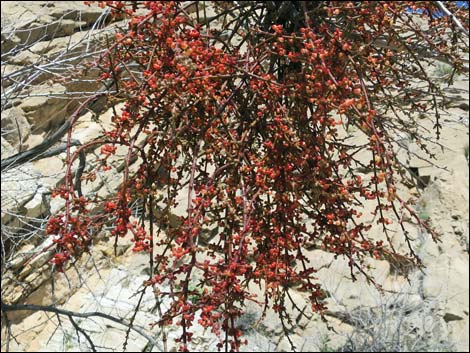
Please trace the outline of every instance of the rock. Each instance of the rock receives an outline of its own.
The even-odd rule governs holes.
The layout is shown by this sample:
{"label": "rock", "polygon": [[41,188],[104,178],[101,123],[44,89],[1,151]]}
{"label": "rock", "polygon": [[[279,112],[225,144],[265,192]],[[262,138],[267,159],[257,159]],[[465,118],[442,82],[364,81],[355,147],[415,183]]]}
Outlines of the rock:
{"label": "rock", "polygon": [[[24,68],[22,66],[14,65],[7,63],[3,64],[3,62],[1,66],[2,74],[2,89],[7,91],[8,92],[7,88],[16,82],[17,78],[16,76],[20,75],[20,70]],[[3,47],[3,41],[2,43],[2,49]],[[3,53],[3,48],[2,51]]]}
{"label": "rock", "polygon": [[79,118],[77,122],[74,126],[74,133],[73,138],[80,141],[83,145],[84,144],[102,135],[103,129],[101,119],[93,119],[92,114],[89,112]]}
{"label": "rock", "polygon": [[[286,337],[283,337],[281,341],[278,343],[276,351],[281,352],[292,352],[294,351],[292,345]],[[298,337],[293,338],[296,340],[297,340],[301,339]],[[295,351],[298,351],[298,347],[295,346]],[[289,338],[292,340],[292,337]]]}
{"label": "rock", "polygon": [[242,352],[274,352],[276,349],[276,344],[267,337],[262,335],[255,331],[247,334],[243,337],[247,340],[247,345],[243,345],[240,350]]}
{"label": "rock", "polygon": [[[31,134],[25,144],[25,150],[31,149],[32,148],[38,145],[44,141],[44,138],[46,134],[44,131],[42,134]],[[33,164],[39,162],[37,161],[32,161]],[[44,169],[47,170],[48,168]],[[40,161],[43,159],[39,160]]]}
{"label": "rock", "polygon": [[446,313],[443,317],[444,321],[447,322],[461,320],[463,320],[463,317],[450,313]]}
{"label": "rock", "polygon": [[22,109],[15,107],[6,110],[2,112],[1,123],[2,135],[12,146],[21,150],[25,149],[23,145],[29,136],[31,131],[31,128],[28,122]]}
{"label": "rock", "polygon": [[45,249],[51,245],[52,245],[52,240],[49,236],[42,244],[36,247],[36,254],[34,258],[29,262],[28,266],[30,266],[32,270],[35,270],[40,268],[46,264],[49,260],[50,259],[53,252],[52,250],[47,250]]}
{"label": "rock", "polygon": [[24,112],[35,133],[39,130],[47,130],[52,126],[56,126],[62,123],[68,116],[68,112],[74,109],[69,108],[77,103],[67,106],[68,100],[57,96],[59,96],[65,93],[65,88],[61,85],[56,84],[52,85],[48,85],[44,84],[35,88],[33,92],[31,92],[31,97],[27,98],[21,103],[20,107]]}
{"label": "rock", "polygon": [[449,329],[449,340],[453,345],[453,351],[468,352],[469,350],[469,338],[468,334],[469,330],[469,319],[467,314],[464,320],[460,320],[452,321],[448,322],[447,325]]}
{"label": "rock", "polygon": [[25,211],[24,212],[25,216],[31,218],[38,218],[45,215],[49,214],[49,205],[48,198],[46,198],[44,194],[49,190],[41,185],[31,200],[26,203],[23,207]]}
{"label": "rock", "polygon": [[94,23],[103,13],[103,9],[96,6],[89,6],[85,5],[82,1],[75,1],[71,2],[54,2],[52,6],[49,10],[49,15],[57,19],[62,18],[66,20],[71,20],[75,23],[80,22],[84,26],[88,26]]}
{"label": "rock", "polygon": [[1,139],[1,157],[2,159],[7,158],[13,155],[17,152],[9,142],[2,136]]}
{"label": "rock", "polygon": [[27,203],[33,199],[40,188],[40,181],[41,174],[32,168],[30,164],[26,164],[19,167],[2,172],[2,180],[1,184],[2,192],[1,206],[2,210],[2,224],[6,224],[10,220],[14,214],[19,212]]}
{"label": "rock", "polygon": [[[114,350],[123,351],[123,345],[125,340],[126,334],[125,328],[120,330],[113,328],[107,328],[106,331],[93,337],[98,345],[109,348]],[[135,332],[131,332],[125,351],[130,352],[142,352],[148,344],[147,340],[141,336],[136,334]]]}
{"label": "rock", "polygon": [[[52,3],[44,1],[30,2],[12,2],[8,4],[2,5],[2,26],[5,18],[5,35],[2,33],[2,52],[10,50],[14,47],[20,45],[26,46],[39,40],[49,40],[56,37],[68,36],[72,34],[77,26],[77,23],[83,22],[85,26],[91,25],[101,14],[104,11],[96,6],[88,7],[78,2],[54,2]],[[8,36],[7,33],[14,29],[14,36]]]}
{"label": "rock", "polygon": [[50,213],[52,214],[56,214],[65,208],[65,200],[60,197],[54,197],[56,198],[51,198],[49,199],[50,209]]}
{"label": "rock", "polygon": [[[335,261],[334,254],[320,250],[304,250],[303,253],[306,258],[306,262],[309,267],[314,267],[317,271],[325,268],[329,268]],[[300,264],[299,265],[299,269],[301,269]]]}
{"label": "rock", "polygon": [[22,51],[16,55],[9,60],[9,63],[20,66],[24,66],[36,64],[37,65],[40,61],[41,58],[39,54],[32,53],[29,51]]}
{"label": "rock", "polygon": [[464,314],[464,310],[468,310],[469,304],[468,292],[469,290],[468,265],[468,255],[461,254],[460,256],[455,255],[451,257],[444,253],[426,268],[422,286],[423,294],[424,298],[438,298],[442,309],[448,315],[452,314],[461,317],[467,317],[467,321],[469,316]]}
{"label": "rock", "polygon": [[[385,291],[383,297],[359,275],[356,283],[352,283],[347,258],[318,250],[304,251],[310,265],[320,271],[315,274],[323,286],[330,311],[329,323],[339,334],[329,331],[317,316],[311,314],[306,295],[292,288],[291,295],[295,304],[307,315],[301,315],[287,299],[286,304],[294,322],[291,337],[300,351],[326,351],[342,348],[345,336],[355,329],[340,319],[341,310],[348,312],[377,312],[379,307],[390,311],[397,307],[391,292],[407,294],[402,308],[413,330],[444,339],[450,333],[459,350],[468,351],[468,253],[468,192],[468,164],[463,151],[463,143],[468,141],[468,129],[442,128],[441,142],[446,148],[442,154],[438,146],[427,145],[437,157],[436,165],[447,167],[448,171],[438,170],[422,160],[423,152],[409,141],[403,141],[412,154],[400,150],[400,158],[409,159],[407,167],[415,168],[424,179],[419,185],[425,188],[417,206],[433,223],[441,235],[442,243],[435,243],[423,231],[412,225],[413,217],[408,217],[406,225],[426,268],[425,275],[415,277],[412,268],[408,271],[415,286],[410,287],[392,261],[365,260],[365,265]],[[2,159],[15,153],[20,145],[23,150],[38,144],[71,114],[76,104],[58,97],[46,97],[48,92],[56,94],[93,91],[100,85],[91,69],[86,76],[73,78],[59,85],[51,85],[45,82],[53,76],[48,73],[37,74],[35,69],[26,66],[39,62],[49,62],[60,56],[69,60],[70,65],[83,64],[82,56],[97,49],[102,33],[93,25],[103,12],[101,8],[77,2],[32,1],[28,2],[3,2],[2,7],[2,57],[8,58],[8,64],[2,64],[2,89],[11,90],[15,81],[41,85],[32,89],[30,98],[10,100],[2,118],[2,147]],[[30,243],[11,258],[6,270],[19,274],[2,280],[6,300],[48,305],[55,300],[66,309],[82,312],[99,311],[121,316],[127,320],[131,317],[139,297],[136,293],[150,274],[148,254],[136,254],[129,250],[132,245],[128,236],[118,241],[118,257],[114,256],[113,240],[105,237],[110,234],[108,229],[95,237],[92,252],[75,261],[76,268],[54,277],[54,297],[51,288],[49,260],[51,252],[41,252],[44,246]],[[48,214],[48,207],[56,214],[63,206],[65,200],[58,198],[49,201],[48,190],[62,182],[64,154],[33,162],[2,174],[2,230],[21,225],[15,214],[25,221]],[[11,342],[13,351],[90,351],[85,338],[78,342],[75,331],[65,316],[62,330],[56,330],[55,318],[41,313],[25,313],[24,317],[16,316],[13,328],[20,343]],[[265,319],[256,326],[263,308],[249,301],[245,315],[236,322],[246,332],[247,346],[242,346],[242,351],[291,351],[277,314],[268,309]],[[125,331],[123,326],[103,318],[76,319],[80,325],[88,330],[101,350],[121,350]],[[106,198],[122,183],[122,157],[127,151],[123,147],[116,158],[109,158],[113,169],[108,173],[98,173],[96,182],[83,183],[84,192]],[[85,113],[74,126],[74,137],[85,143],[94,139],[111,126],[112,109],[96,117]],[[143,299],[134,321],[160,343],[159,328],[150,329],[148,324],[158,320],[154,294],[149,287]],[[216,339],[200,326],[191,328],[195,333],[191,351],[215,350]],[[187,187],[178,194],[178,205],[170,216],[172,227],[180,226],[179,216],[186,216]],[[450,115],[444,115],[441,122],[445,125],[457,122],[469,105],[457,100]],[[399,252],[409,252],[400,229],[395,225],[390,225],[392,241]],[[146,340],[132,332],[127,351],[143,351],[147,345]],[[169,336],[168,348],[175,352],[179,345],[173,341],[182,333],[177,326],[166,327]],[[384,236],[380,227],[374,227],[369,234],[373,239],[383,240]],[[355,156],[366,165],[372,156],[368,149]],[[369,143],[365,135],[356,130],[355,144]],[[213,5],[205,8],[209,18],[216,14]],[[429,124],[430,115],[419,117],[419,124]],[[94,157],[91,153],[87,160],[90,169],[95,168]],[[207,228],[207,243],[218,230]],[[164,310],[168,308],[171,300],[166,298],[161,305]],[[196,6],[192,4],[187,10],[195,17]],[[412,187],[402,192],[409,196],[416,191]],[[369,181],[371,170],[366,168],[364,178]],[[34,253],[39,254],[26,265],[26,260]],[[29,288],[40,286],[27,298]],[[199,3],[200,17],[206,4]],[[468,92],[468,80],[461,83]],[[366,210],[371,212],[372,206],[366,202]],[[156,351],[162,351],[164,347],[152,347]],[[138,161],[130,168],[132,174]],[[432,311],[420,310],[426,306]],[[104,31],[113,30],[109,25]]]}
{"label": "rock", "polygon": [[32,272],[24,279],[24,283],[28,284],[33,285],[37,283],[37,278],[38,280],[41,276],[41,274],[36,272]]}
{"label": "rock", "polygon": [[384,283],[389,275],[390,275],[390,264],[388,261],[370,260],[368,261],[371,263],[372,269],[370,272],[378,284]]}
{"label": "rock", "polygon": [[[11,31],[8,33],[4,33],[2,30],[1,39],[1,52],[6,54],[7,55],[12,52],[13,49],[17,48],[18,45],[21,44],[21,39]],[[2,17],[2,21],[3,23],[3,19]]]}
{"label": "rock", "polygon": [[[296,351],[303,352],[314,352],[337,351],[337,349],[345,345],[346,341],[346,334],[352,332],[353,328],[350,326],[334,318],[328,318],[328,323],[335,331],[330,331],[324,322],[323,322],[316,316],[305,329],[289,335],[292,342],[296,348]],[[293,352],[290,342],[285,335],[279,342],[277,346],[277,351],[286,352]]]}
{"label": "rock", "polygon": [[[43,176],[41,181],[44,188],[51,189],[57,187],[63,181],[64,177],[64,171],[65,165],[64,161],[65,157],[65,153],[59,155],[41,159],[32,162],[32,164],[36,170],[39,170],[44,172]],[[44,202],[50,206],[51,198],[50,196],[45,196]],[[55,198],[52,200],[57,200],[61,198]]]}
{"label": "rock", "polygon": [[14,345],[11,347],[12,351],[29,351],[27,346],[33,346],[33,349],[30,351],[37,351],[34,346],[35,339],[43,332],[47,328],[48,324],[48,319],[45,313],[41,312],[33,312],[23,320],[18,322],[16,322],[12,325],[12,329],[19,332],[24,332],[24,337],[18,343],[14,340],[10,343]]}
{"label": "rock", "polygon": [[[121,259],[123,260],[122,265],[129,271],[136,275],[135,281],[141,281],[136,285],[140,286],[145,278],[150,275],[149,260],[149,255],[142,253],[137,253],[130,251]],[[126,246],[132,247],[130,243],[126,244],[121,245]]]}
{"label": "rock", "polygon": [[18,250],[14,256],[14,258],[9,261],[8,260],[8,265],[12,270],[16,270],[20,268],[25,262],[34,248],[34,244],[26,244],[26,245],[22,247]]}
{"label": "rock", "polygon": [[457,106],[461,109],[468,112],[469,110],[469,104],[464,102],[462,103],[461,103]]}

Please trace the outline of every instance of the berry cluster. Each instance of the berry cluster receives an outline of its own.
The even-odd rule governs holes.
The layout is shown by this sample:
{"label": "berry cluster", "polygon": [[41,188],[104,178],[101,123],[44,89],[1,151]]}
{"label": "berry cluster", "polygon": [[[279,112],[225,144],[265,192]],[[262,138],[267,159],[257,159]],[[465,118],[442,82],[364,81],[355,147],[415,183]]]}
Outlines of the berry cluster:
{"label": "berry cluster", "polygon": [[[394,256],[395,252],[388,236],[389,212],[403,225],[401,213],[408,212],[421,225],[432,231],[397,194],[397,184],[402,177],[393,144],[396,132],[413,132],[418,128],[409,114],[426,113],[438,103],[419,100],[408,88],[416,79],[426,83],[433,92],[437,90],[413,52],[420,42],[426,42],[427,48],[453,62],[456,70],[460,70],[458,32],[451,41],[443,40],[452,26],[449,18],[428,16],[435,11],[433,2],[287,2],[298,13],[295,19],[278,16],[266,1],[241,2],[243,16],[236,22],[227,13],[238,10],[225,2],[220,10],[225,16],[224,24],[233,34],[226,40],[197,16],[188,14],[183,2],[163,1],[124,2],[107,0],[98,5],[111,7],[114,16],[128,16],[128,31],[117,33],[114,42],[93,64],[102,70],[101,80],[112,80],[118,96],[126,99],[124,109],[113,116],[113,129],[105,133],[101,150],[104,161],[114,154],[118,145],[128,149],[122,185],[113,199],[99,200],[79,197],[68,175],[65,187],[58,192],[67,202],[66,213],[50,218],[46,232],[56,235],[57,253],[52,261],[61,269],[68,258],[88,250],[91,240],[89,230],[111,219],[115,238],[132,234],[136,251],[147,251],[151,253],[152,275],[145,285],[154,286],[167,285],[170,290],[159,294],[170,296],[174,302],[158,324],[175,323],[182,326],[181,349],[187,350],[192,337],[191,328],[195,321],[218,335],[225,334],[219,345],[237,351],[243,342],[235,323],[249,300],[272,306],[284,323],[289,321],[286,304],[291,286],[308,293],[313,310],[323,315],[325,308],[322,291],[304,251],[311,246],[348,258],[352,276],[358,271],[368,277],[362,262],[368,257]],[[361,220],[361,206],[368,200],[376,200],[377,222],[382,225],[388,242],[368,237],[369,224]],[[143,201],[144,213],[140,222],[132,220],[129,203],[137,198]],[[173,222],[171,214],[182,194],[186,200],[186,215]],[[366,144],[356,144],[344,134],[351,125],[367,138]],[[256,298],[249,292],[249,285],[261,285],[265,290],[265,298]],[[137,172],[130,177],[129,166],[133,152],[140,156]],[[417,262],[408,234],[403,234],[410,246],[407,256]],[[368,168],[374,176],[365,178],[358,171],[359,167]],[[89,215],[96,203],[101,205],[101,215]],[[366,163],[357,156],[367,150],[371,159]],[[417,15],[423,21],[418,26],[413,20]],[[409,68],[410,63],[418,66],[417,72]],[[194,290],[194,276],[200,290]],[[403,120],[402,111],[411,118]],[[261,9],[266,18],[259,18]]]}

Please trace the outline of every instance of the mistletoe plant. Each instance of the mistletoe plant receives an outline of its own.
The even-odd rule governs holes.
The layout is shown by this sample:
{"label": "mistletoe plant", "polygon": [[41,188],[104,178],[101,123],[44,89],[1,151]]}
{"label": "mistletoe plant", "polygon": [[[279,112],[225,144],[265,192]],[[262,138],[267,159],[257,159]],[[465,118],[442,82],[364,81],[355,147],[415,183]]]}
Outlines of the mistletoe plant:
{"label": "mistletoe plant", "polygon": [[[131,236],[135,252],[148,252],[152,275],[145,284],[160,298],[169,297],[172,303],[156,325],[181,325],[180,350],[187,350],[193,324],[204,326],[220,337],[219,349],[239,350],[242,333],[236,324],[248,300],[274,308],[285,326],[291,321],[286,309],[292,287],[307,293],[313,310],[324,316],[323,292],[304,251],[312,246],[348,259],[352,277],[359,273],[372,280],[363,263],[367,258],[401,258],[420,264],[403,222],[404,214],[437,238],[428,224],[420,219],[409,202],[400,196],[396,185],[406,177],[396,154],[397,138],[408,134],[426,152],[428,143],[415,116],[423,114],[434,117],[437,139],[442,127],[439,119],[440,89],[427,72],[429,63],[438,60],[452,65],[453,74],[464,70],[461,53],[468,50],[468,11],[448,2],[384,1],[339,2],[274,1],[214,2],[215,15],[207,16],[207,2],[141,1],[105,1],[98,4],[109,7],[115,17],[128,19],[128,29],[117,32],[106,50],[90,65],[100,69],[103,83],[112,82],[110,96],[125,101],[122,111],[115,110],[112,127],[99,139],[68,153],[68,168],[64,184],[55,192],[66,201],[65,211],[51,218],[46,231],[54,236],[55,255],[52,261],[58,269],[88,251],[98,231],[109,224],[117,245],[119,237]],[[113,196],[105,199],[84,195],[73,181],[72,166],[80,151],[101,146],[103,172],[111,168],[107,162],[119,146],[127,151],[121,186]],[[369,237],[371,225],[361,219],[364,202],[375,202],[375,213],[384,233],[383,241]],[[390,240],[388,226],[393,218],[401,225],[409,250],[398,254]],[[140,218],[132,218],[131,203],[139,199],[143,209]],[[183,198],[186,212],[183,216],[174,216],[174,210]],[[254,284],[263,288],[264,297],[256,297],[250,290]],[[349,132],[352,126],[365,142],[357,143]],[[130,173],[130,163],[137,163],[137,171]],[[369,169],[371,178],[360,173]],[[69,133],[69,144],[73,134],[73,126]]]}

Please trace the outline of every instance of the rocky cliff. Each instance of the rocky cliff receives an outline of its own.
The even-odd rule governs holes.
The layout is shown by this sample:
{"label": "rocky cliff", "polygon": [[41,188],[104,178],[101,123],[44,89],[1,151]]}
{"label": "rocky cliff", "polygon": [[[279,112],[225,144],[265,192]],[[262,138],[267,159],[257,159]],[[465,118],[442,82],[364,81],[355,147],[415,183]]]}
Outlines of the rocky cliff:
{"label": "rocky cliff", "polygon": [[[10,312],[2,316],[2,351],[88,351],[90,337],[99,351],[120,351],[126,341],[126,351],[152,351],[175,350],[178,329],[170,327],[163,330],[148,325],[158,320],[160,311],[169,305],[166,301],[158,302],[151,290],[141,291],[149,272],[147,255],[132,253],[130,239],[120,242],[117,257],[106,233],[98,236],[91,253],[84,256],[63,273],[53,273],[49,262],[51,239],[45,236],[44,227],[48,217],[64,205],[56,199],[51,199],[51,191],[63,181],[65,155],[63,137],[48,144],[85,97],[97,90],[96,73],[82,71],[84,64],[106,45],[107,37],[116,26],[125,26],[124,21],[111,21],[107,13],[96,6],[88,7],[79,2],[24,1],[20,2],[2,2],[2,114],[1,118],[2,162],[1,196],[2,246],[2,303],[33,305],[26,310]],[[410,268],[407,264],[384,260],[370,261],[369,265],[382,291],[360,277],[353,284],[347,260],[316,249],[308,251],[309,260],[316,266],[328,301],[328,326],[310,312],[305,293],[294,290],[290,309],[297,320],[289,335],[300,351],[399,349],[404,346],[424,350],[469,351],[469,249],[468,78],[458,76],[448,89],[448,104],[442,115],[443,132],[438,143],[429,145],[437,159],[428,161],[410,141],[403,139],[397,147],[403,161],[416,176],[417,185],[402,185],[402,194],[416,199],[415,206],[423,219],[429,219],[441,235],[441,242],[434,242],[423,231],[410,223],[409,232],[418,244],[419,255],[425,266],[422,271]],[[244,329],[249,343],[245,351],[290,351],[290,345],[276,314],[268,310],[265,317],[261,317],[262,308],[251,304],[238,324]],[[98,137],[111,122],[112,110],[121,108],[113,102],[98,101],[93,108],[82,111],[73,131],[73,137],[77,144],[84,144]],[[114,191],[120,182],[120,175],[98,175],[97,179],[83,184],[84,192],[105,196]],[[196,328],[192,348],[197,351],[216,350],[216,339],[201,328]],[[22,163],[2,165],[5,159],[45,144],[49,147]],[[398,225],[393,226],[397,249],[405,249]],[[429,138],[433,138],[433,121],[421,116],[422,124],[429,127]],[[61,313],[32,309],[50,305],[59,308]],[[122,154],[118,152],[111,162],[119,170]],[[90,151],[87,161],[88,168],[93,168],[93,154],[98,151]],[[445,69],[436,65],[435,76],[446,74]],[[68,311],[83,314],[69,319]],[[119,319],[114,321],[95,313],[101,313]],[[381,228],[372,229],[380,239]],[[130,320],[135,328],[127,331]],[[140,209],[137,203],[134,208],[137,215]],[[85,334],[76,327],[86,328]]]}

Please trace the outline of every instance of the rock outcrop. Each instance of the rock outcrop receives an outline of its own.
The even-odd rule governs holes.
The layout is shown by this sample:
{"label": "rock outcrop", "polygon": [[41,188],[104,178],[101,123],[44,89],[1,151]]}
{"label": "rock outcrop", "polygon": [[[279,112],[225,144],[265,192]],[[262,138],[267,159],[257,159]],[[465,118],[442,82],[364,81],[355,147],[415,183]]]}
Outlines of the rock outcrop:
{"label": "rock outcrop", "polygon": [[[385,260],[370,261],[369,266],[382,292],[362,278],[353,284],[347,259],[316,249],[307,250],[307,257],[318,270],[316,275],[322,284],[329,309],[327,315],[332,331],[311,312],[304,292],[293,289],[294,306],[289,309],[296,320],[288,335],[299,351],[325,351],[343,348],[360,349],[365,336],[380,348],[391,332],[377,330],[381,327],[412,332],[417,348],[465,351],[469,350],[469,221],[468,108],[462,97],[468,97],[469,80],[458,76],[455,81],[452,106],[442,115],[444,126],[439,144],[431,147],[437,158],[431,163],[423,162],[421,150],[406,143],[397,148],[404,163],[420,178],[418,187],[402,185],[402,194],[416,199],[415,205],[422,219],[430,219],[441,235],[440,243],[433,242],[427,234],[410,224],[408,229],[419,245],[419,255],[426,266],[422,272]],[[76,317],[74,323],[84,326],[99,350],[121,350],[125,342],[127,351],[149,351],[177,350],[178,327],[161,328],[148,325],[159,321],[159,310],[168,306],[168,302],[159,302],[149,287],[140,298],[144,282],[149,276],[148,255],[132,253],[130,238],[120,239],[117,257],[107,234],[101,234],[91,253],[86,254],[64,273],[51,274],[50,260],[52,239],[44,236],[45,219],[63,207],[63,202],[51,198],[51,191],[63,181],[65,157],[64,152],[45,158],[38,158],[20,166],[2,170],[1,201],[2,240],[9,252],[2,267],[2,301],[11,304],[55,305],[62,309],[83,313],[99,312],[120,318],[124,324],[133,321],[134,329],[127,332],[127,326],[103,317]],[[44,142],[75,110],[80,99],[99,88],[93,72],[68,80],[67,76],[76,66],[96,54],[103,34],[122,23],[110,21],[100,8],[77,2],[24,1],[20,2],[2,2],[2,160]],[[57,316],[43,311],[8,313],[13,335],[22,334],[9,342],[11,351],[87,351],[90,346],[70,320],[57,321]],[[271,309],[261,318],[262,307],[250,303],[238,324],[246,333],[248,344],[243,351],[291,351],[291,345],[284,329]],[[82,145],[98,137],[111,124],[112,106],[105,110],[83,111],[74,128],[74,138]],[[120,172],[126,149],[121,149],[109,162],[115,169],[115,174],[99,174],[95,180],[82,183],[84,192],[106,197],[117,189],[122,179]],[[216,351],[217,339],[200,327],[195,327],[191,349],[198,351]],[[407,246],[397,225],[391,225],[397,249],[407,252]],[[432,131],[434,122],[422,117],[424,125]],[[94,157],[87,160],[89,171],[97,166]],[[374,227],[371,233],[383,239],[380,227]],[[409,275],[412,285],[407,282],[404,273]],[[2,345],[6,330],[2,325]],[[99,146],[89,156],[99,152]],[[60,83],[51,79],[61,77]]]}

